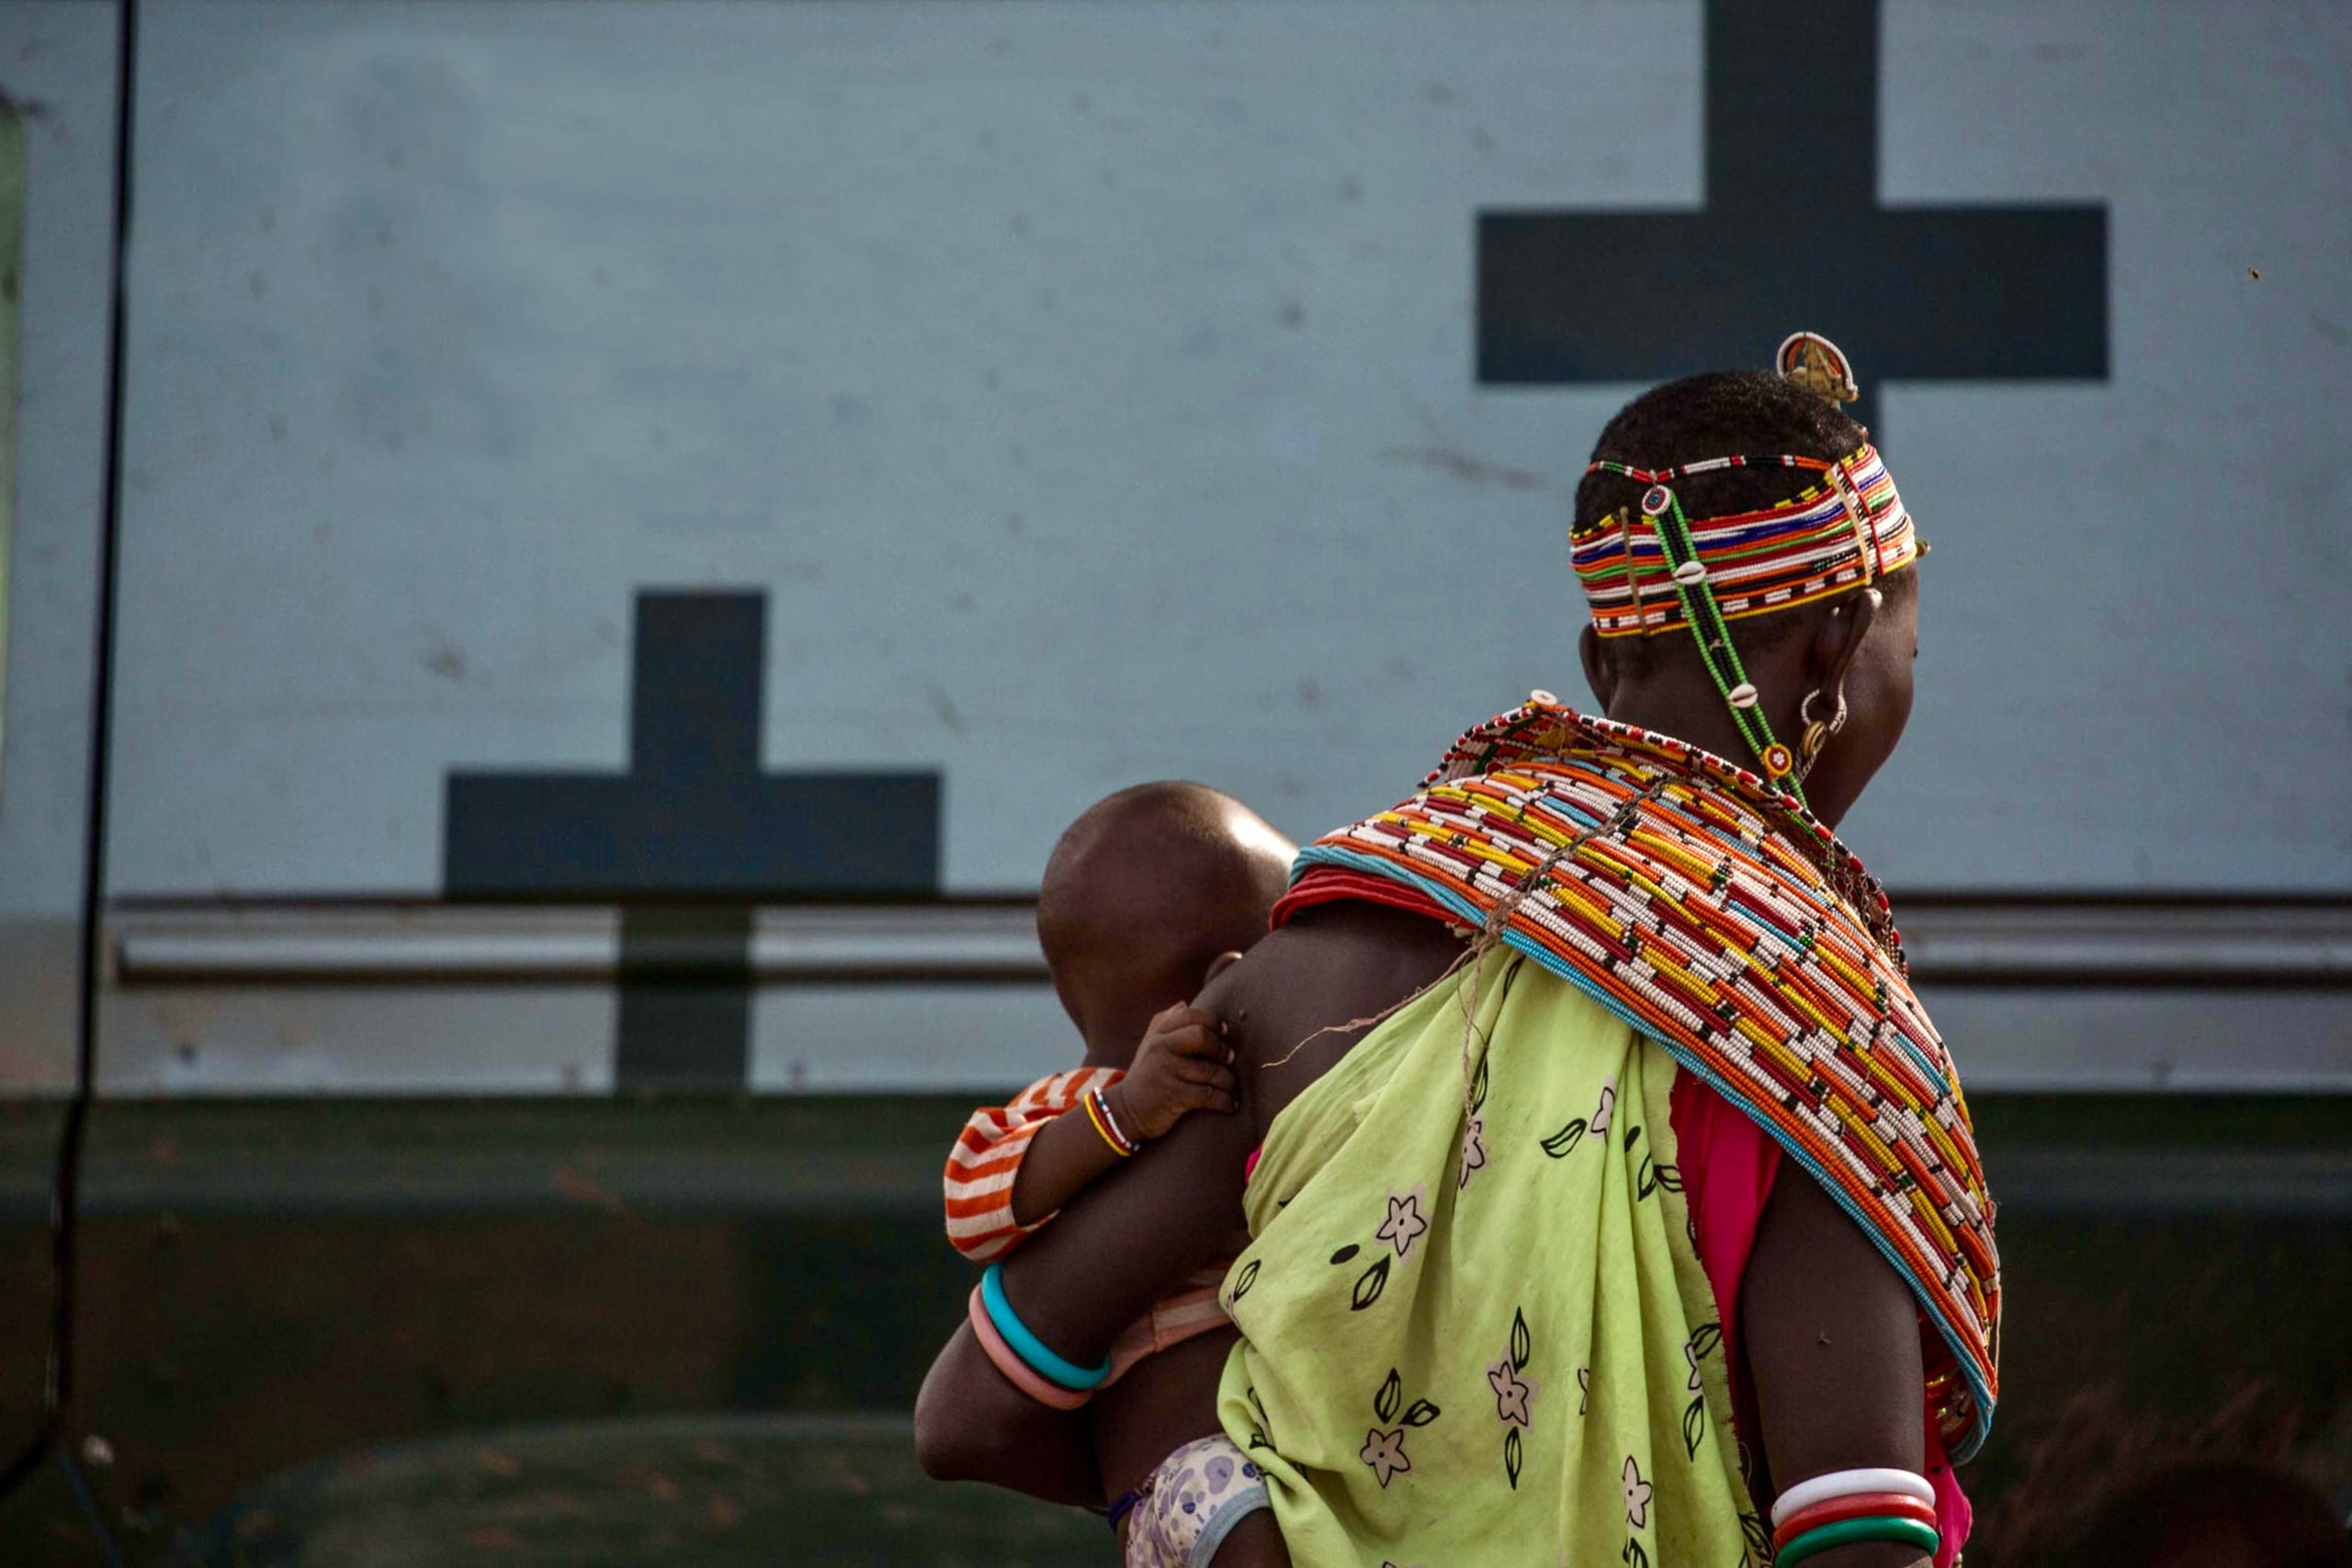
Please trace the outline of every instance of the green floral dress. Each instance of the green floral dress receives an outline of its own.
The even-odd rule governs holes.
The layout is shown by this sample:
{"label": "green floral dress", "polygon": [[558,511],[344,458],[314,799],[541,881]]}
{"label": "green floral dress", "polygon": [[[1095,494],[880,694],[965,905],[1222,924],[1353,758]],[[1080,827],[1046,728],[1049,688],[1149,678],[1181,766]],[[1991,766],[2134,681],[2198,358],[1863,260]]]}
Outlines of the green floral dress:
{"label": "green floral dress", "polygon": [[1568,983],[1518,955],[1497,952],[1417,998],[1376,1028],[1275,1120],[1245,1201],[1253,1238],[1227,1277],[1223,1298],[1242,1332],[1220,1392],[1223,1426],[1263,1469],[1295,1562],[1440,1568],[1607,1564],[1759,1568],[1770,1550],[1735,1460],[1724,1360],[1711,1291],[1691,1245],[1668,1115],[1672,1058]]}

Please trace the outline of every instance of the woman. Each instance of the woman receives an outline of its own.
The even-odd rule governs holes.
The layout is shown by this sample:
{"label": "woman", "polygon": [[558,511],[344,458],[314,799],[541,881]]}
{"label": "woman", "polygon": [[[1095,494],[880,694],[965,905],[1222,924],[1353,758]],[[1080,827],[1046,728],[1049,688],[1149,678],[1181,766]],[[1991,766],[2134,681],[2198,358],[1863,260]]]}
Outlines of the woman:
{"label": "woman", "polygon": [[[1244,1337],[1225,1371],[1224,1425],[1264,1471],[1281,1534],[1298,1562],[1794,1562],[1855,1568],[1951,1562],[1967,1526],[1942,1451],[1972,1452],[1991,1417],[1999,1286],[1981,1175],[1950,1063],[1908,988],[1883,897],[1828,831],[1894,749],[1910,711],[1920,546],[1868,436],[1819,391],[1851,388],[1833,348],[1806,337],[1783,349],[1783,375],[1715,373],[1655,389],[1611,422],[1579,491],[1571,543],[1591,609],[1582,662],[1608,718],[1588,719],[1539,699],[1467,734],[1419,795],[1309,848],[1274,931],[1199,999],[1229,1021],[1245,1098],[1239,1117],[1193,1118],[1020,1251],[1002,1276],[1008,1308],[1062,1355],[1091,1356],[1144,1304],[1210,1257],[1237,1257],[1224,1297]],[[940,1358],[917,1414],[926,1465],[1069,1502],[1093,1490],[1068,1416],[1023,1400],[964,1331]]]}

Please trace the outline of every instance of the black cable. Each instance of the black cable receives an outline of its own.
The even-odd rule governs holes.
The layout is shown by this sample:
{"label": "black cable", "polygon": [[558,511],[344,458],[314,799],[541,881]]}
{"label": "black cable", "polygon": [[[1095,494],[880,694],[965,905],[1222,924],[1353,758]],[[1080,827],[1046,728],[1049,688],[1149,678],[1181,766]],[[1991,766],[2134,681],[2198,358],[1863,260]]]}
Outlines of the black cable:
{"label": "black cable", "polygon": [[[58,1440],[73,1393],[80,1179],[87,1122],[95,1094],[101,954],[117,588],[115,566],[119,531],[125,391],[125,284],[130,214],[134,80],[139,0],[119,0],[114,197],[115,231],[110,278],[108,385],[100,530],[96,564],[96,641],[87,795],[85,881],[79,950],[80,980],[74,1088],[66,1111],[53,1175],[50,1224],[52,1277],[51,1314],[40,1420],[33,1435],[0,1474],[0,1505],[9,1499],[56,1450],[79,1493],[87,1494]],[[99,1513],[92,1520],[110,1555],[119,1560]]]}

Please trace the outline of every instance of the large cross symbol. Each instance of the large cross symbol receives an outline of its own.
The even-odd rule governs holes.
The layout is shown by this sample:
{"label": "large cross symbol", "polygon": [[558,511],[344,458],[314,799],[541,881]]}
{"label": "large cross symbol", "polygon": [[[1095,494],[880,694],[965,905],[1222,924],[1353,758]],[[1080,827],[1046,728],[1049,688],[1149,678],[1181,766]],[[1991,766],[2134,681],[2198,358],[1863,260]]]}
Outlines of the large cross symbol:
{"label": "large cross symbol", "polygon": [[1890,208],[1878,202],[1879,0],[1710,0],[1705,8],[1704,206],[1696,212],[1484,211],[1477,216],[1477,381],[1487,386],[1654,381],[1713,367],[1766,365],[1781,336],[1799,327],[1823,332],[1849,353],[1864,391],[1860,418],[1874,423],[1872,388],[1885,380],[2105,378],[2109,375],[2107,213],[2103,206],[2030,205]]}
{"label": "large cross symbol", "polygon": [[930,897],[939,888],[941,781],[935,772],[887,771],[770,773],[761,772],[765,595],[741,592],[639,592],[635,614],[629,771],[619,774],[551,772],[452,773],[446,781],[444,884],[451,897],[617,901],[623,905],[616,1085],[738,1089],[748,1068],[752,906],[760,900]]}

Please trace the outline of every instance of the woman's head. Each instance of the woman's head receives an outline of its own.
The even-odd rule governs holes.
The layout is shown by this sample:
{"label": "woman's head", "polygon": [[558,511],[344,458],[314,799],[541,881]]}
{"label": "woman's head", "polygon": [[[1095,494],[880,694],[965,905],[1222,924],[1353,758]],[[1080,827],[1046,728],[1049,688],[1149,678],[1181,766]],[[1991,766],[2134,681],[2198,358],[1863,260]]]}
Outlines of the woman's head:
{"label": "woman's head", "polygon": [[[1578,485],[1572,536],[1599,626],[1583,634],[1585,671],[1609,716],[1676,735],[1770,774],[1755,718],[1787,750],[1770,761],[1804,762],[1802,788],[1816,814],[1834,822],[1893,751],[1910,712],[1918,587],[1909,521],[1881,463],[1866,455],[1868,433],[1830,401],[1778,374],[1717,371],[1666,384],[1632,401],[1601,433],[1593,461],[1642,473],[1595,467]],[[1755,694],[1745,716],[1725,701],[1734,682],[1721,652],[1711,661],[1677,594],[1668,558],[1679,552],[1700,559],[1725,620],[1717,623]],[[1673,476],[1665,487],[1652,482],[1657,472],[1731,457],[1808,459],[1808,467],[1753,463]],[[1669,551],[1665,535],[1676,517],[1687,520],[1692,551]],[[1674,515],[1651,514],[1668,485]],[[1804,743],[1814,720],[1818,750],[1808,757]]]}

